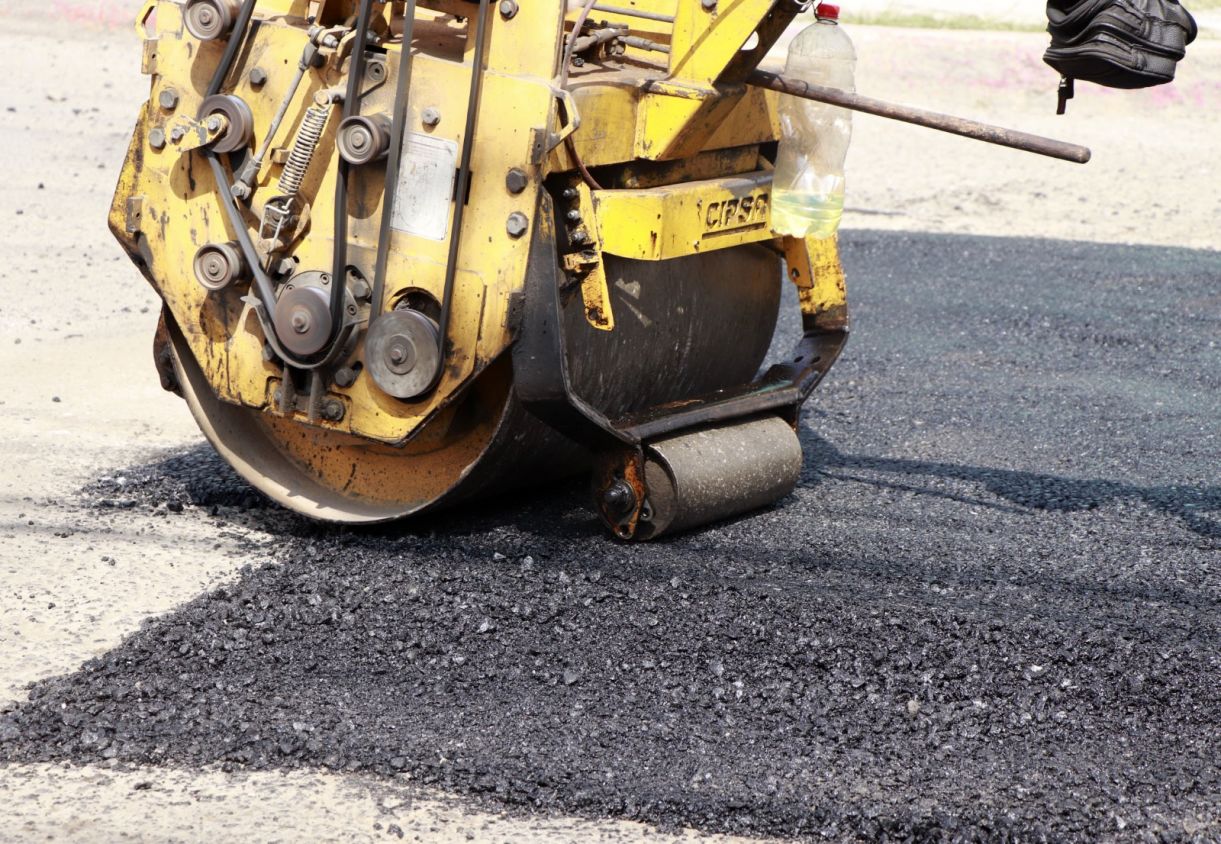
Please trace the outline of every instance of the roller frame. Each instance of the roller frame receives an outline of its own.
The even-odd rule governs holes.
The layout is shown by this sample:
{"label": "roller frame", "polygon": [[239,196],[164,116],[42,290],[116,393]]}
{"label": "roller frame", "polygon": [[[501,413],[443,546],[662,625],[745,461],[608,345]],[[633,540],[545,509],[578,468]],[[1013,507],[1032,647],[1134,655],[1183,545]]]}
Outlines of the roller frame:
{"label": "roller frame", "polygon": [[[574,390],[568,369],[569,349],[564,323],[561,296],[563,274],[556,250],[554,201],[543,191],[540,199],[523,291],[523,305],[512,355],[515,392],[525,408],[545,423],[595,453],[595,505],[604,523],[621,539],[635,538],[648,494],[645,478],[645,449],[648,442],[681,433],[767,415],[777,415],[796,428],[802,407],[836,361],[849,335],[846,306],[840,306],[830,327],[816,315],[803,312],[803,335],[786,362],[772,366],[755,381],[669,405],[658,406],[615,419],[608,418]],[[627,517],[609,513],[600,494],[617,480],[632,486],[636,502]]]}

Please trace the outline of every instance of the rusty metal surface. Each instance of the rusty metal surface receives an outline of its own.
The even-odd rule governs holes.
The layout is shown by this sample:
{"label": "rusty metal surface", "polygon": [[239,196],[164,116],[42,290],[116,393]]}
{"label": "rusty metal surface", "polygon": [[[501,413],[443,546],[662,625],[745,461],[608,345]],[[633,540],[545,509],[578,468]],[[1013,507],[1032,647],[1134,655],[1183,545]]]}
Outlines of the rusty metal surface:
{"label": "rusty metal surface", "polygon": [[890,103],[861,95],[782,76],[773,72],[756,69],[746,78],[749,84],[774,91],[929,128],[978,140],[1071,162],[1083,164],[1090,160],[1091,152],[1087,147],[968,119]]}

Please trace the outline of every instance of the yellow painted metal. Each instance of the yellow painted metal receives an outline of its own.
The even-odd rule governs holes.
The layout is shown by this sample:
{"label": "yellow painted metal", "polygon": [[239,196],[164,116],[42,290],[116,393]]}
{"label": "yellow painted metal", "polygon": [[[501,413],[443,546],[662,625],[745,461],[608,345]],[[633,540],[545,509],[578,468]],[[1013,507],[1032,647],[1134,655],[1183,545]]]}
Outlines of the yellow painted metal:
{"label": "yellow painted metal", "polygon": [[603,331],[613,331],[615,325],[609,286],[603,261],[603,250],[599,233],[598,214],[593,194],[588,185],[578,181],[570,190],[575,190],[578,196],[577,206],[582,220],[580,231],[586,242],[584,249],[564,255],[565,270],[580,280],[583,303],[587,322],[596,329]]}
{"label": "yellow painted metal", "polygon": [[770,203],[772,174],[766,170],[751,174],[640,190],[606,190],[593,192],[602,252],[643,260],[665,260],[699,252],[726,248],[773,238],[770,228]]}
{"label": "yellow painted metal", "polygon": [[[475,49],[473,5],[465,0],[420,0],[412,44],[403,44],[403,3],[376,4],[386,73],[362,94],[361,114],[390,113],[405,51],[413,56],[405,172],[439,154],[456,164],[465,145],[472,145],[470,196],[432,195],[433,225],[392,231],[383,309],[443,293],[455,200],[466,204],[443,372],[435,390],[417,401],[397,400],[380,391],[366,371],[345,387],[328,376],[323,397],[343,406],[342,419],[310,418],[304,410],[282,412],[275,398],[286,378],[241,287],[215,292],[206,291],[193,277],[193,257],[202,245],[235,240],[202,148],[216,132],[199,134],[198,111],[225,44],[197,42],[184,28],[180,2],[149,0],[140,8],[136,31],[144,41],[143,69],[152,77],[150,101],[142,108],[111,211],[111,228],[163,299],[176,331],[175,350],[198,364],[197,392],[206,386],[223,407],[235,408],[312,483],[403,512],[456,486],[492,440],[513,388],[505,354],[514,341],[516,304],[523,290],[532,231],[556,231],[558,256],[569,285],[578,285],[588,322],[605,333],[616,330],[603,254],[644,261],[670,261],[698,253],[775,240],[801,293],[802,311],[829,325],[846,317],[842,271],[834,242],[778,238],[770,228],[770,165],[779,130],[775,93],[740,84],[757,57],[741,48],[756,30],[765,41],[795,15],[796,6],[781,0],[721,0],[710,10],[698,0],[617,0],[613,2],[674,20],[604,15],[669,50],[668,54],[631,48],[626,56],[571,69],[568,94],[556,91],[561,51],[574,16],[562,0],[519,2],[513,15],[500,14],[493,3],[475,137],[463,137]],[[275,137],[264,138],[306,47],[311,17],[323,26],[341,26],[354,14],[355,0],[259,0],[257,23],[222,91],[241,98],[252,110],[256,146],[269,146],[243,221],[269,269],[330,272],[334,252],[335,136],[342,106],[334,105],[302,188],[300,222],[284,244],[260,238],[260,224],[306,112],[320,94],[343,91],[352,36],[324,51],[325,65],[308,70]],[[349,185],[347,253],[349,263],[371,281],[381,221],[385,168],[377,164],[353,169]],[[572,192],[576,219],[536,220],[542,193]],[[337,363],[359,372],[371,303],[360,302],[355,341]],[[150,144],[154,128],[169,135],[175,126],[192,129],[179,145]],[[595,191],[579,177],[578,159],[603,182]],[[510,169],[526,174],[524,191],[505,184]],[[505,227],[511,215],[528,221],[525,235]],[[176,109],[159,108],[159,95],[174,91]],[[562,144],[561,123],[580,127]],[[249,72],[258,68],[266,80],[255,86]],[[440,117],[425,124],[426,110]]]}
{"label": "yellow painted metal", "polygon": [[[280,368],[264,359],[262,331],[237,296],[212,296],[193,279],[192,256],[202,244],[232,240],[210,171],[199,154],[149,146],[148,132],[195,115],[222,46],[196,42],[184,29],[178,3],[158,2],[152,101],[165,89],[173,88],[180,102],[174,115],[152,106],[143,110],[111,217],[122,215],[119,237],[154,270],[154,282],[222,400],[257,408],[270,407]],[[383,395],[364,377],[349,388],[329,388],[350,410],[341,422],[315,421],[317,426],[391,443],[404,442],[445,408],[470,380],[501,354],[511,341],[508,322],[510,298],[523,279],[529,237],[511,238],[504,223],[513,212],[531,218],[535,212],[537,183],[517,195],[506,190],[503,176],[512,166],[536,173],[533,130],[548,123],[555,99],[547,81],[554,71],[553,51],[532,49],[511,31],[492,33],[477,131],[494,142],[474,144],[472,171],[500,176],[473,182],[456,282],[451,328],[454,344],[437,392],[423,401],[407,403]],[[449,142],[460,155],[473,47],[466,37],[468,26],[437,18],[421,22],[415,48],[414,87],[408,129],[418,136]],[[268,126],[306,41],[304,20],[286,16],[265,18],[251,39],[245,66],[263,68],[269,79],[256,90],[243,74],[231,90],[250,105],[256,128]],[[335,187],[334,134],[339,120],[336,106],[302,191],[311,198],[311,230],[292,250],[300,269],[329,270],[333,246],[329,230],[319,223],[332,219]],[[414,290],[442,296],[449,231],[439,240],[396,231],[392,238],[388,275],[387,307]],[[349,260],[371,272],[384,179],[380,168],[364,168],[351,182]],[[320,91],[339,87],[344,80],[335,61],[306,79],[271,147],[289,148],[303,113]],[[558,31],[561,8],[555,0],[523,7],[512,23],[523,31]],[[256,233],[265,198],[273,195],[281,166],[271,156],[257,177],[255,199],[246,220]],[[365,114],[392,109],[393,85],[384,84],[365,95],[362,108]],[[130,197],[143,197],[143,222],[137,231],[128,231],[126,205]],[[388,80],[397,76],[401,52],[392,45],[387,49]],[[426,128],[420,114],[429,107],[440,111],[441,122]],[[358,346],[350,357],[359,361],[363,350]]]}
{"label": "yellow painted metal", "polygon": [[790,279],[797,286],[802,314],[813,319],[816,326],[829,329],[845,328],[847,324],[847,307],[845,275],[839,255],[837,236],[826,238],[796,238],[787,236],[779,239],[778,245],[783,251]]}

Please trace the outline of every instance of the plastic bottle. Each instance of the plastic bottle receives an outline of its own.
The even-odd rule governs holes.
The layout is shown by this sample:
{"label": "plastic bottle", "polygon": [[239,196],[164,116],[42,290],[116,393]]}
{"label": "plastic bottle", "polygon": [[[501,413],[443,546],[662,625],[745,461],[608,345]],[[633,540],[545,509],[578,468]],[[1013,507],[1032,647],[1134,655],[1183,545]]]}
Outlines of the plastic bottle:
{"label": "plastic bottle", "polygon": [[[845,109],[787,95],[780,95],[779,110],[782,133],[774,175],[772,205],[772,229],[778,233],[796,236],[830,237],[834,235],[842,217],[844,198],[844,165],[851,136],[851,112]],[[816,9],[816,22],[799,33],[789,47],[785,75],[811,83],[851,91],[855,91],[856,52],[849,37],[838,24],[839,7],[823,2]]]}

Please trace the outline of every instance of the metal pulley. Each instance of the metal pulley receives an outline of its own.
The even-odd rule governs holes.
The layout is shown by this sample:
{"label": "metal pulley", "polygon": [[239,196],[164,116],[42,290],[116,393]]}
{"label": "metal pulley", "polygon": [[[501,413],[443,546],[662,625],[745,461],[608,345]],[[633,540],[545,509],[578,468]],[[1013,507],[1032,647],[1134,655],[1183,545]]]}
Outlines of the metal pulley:
{"label": "metal pulley", "polygon": [[386,114],[354,115],[345,119],[340,125],[336,141],[340,155],[350,164],[360,166],[384,159],[389,152],[391,139],[391,120]]}
{"label": "metal pulley", "polygon": [[196,278],[203,287],[210,291],[220,291],[248,277],[248,268],[239,246],[233,242],[206,244],[198,250],[193,261],[193,268]]}
{"label": "metal pulley", "polygon": [[[330,305],[332,279],[330,274],[318,271],[306,271],[295,276],[282,288],[271,316],[276,336],[284,351],[302,360],[310,358],[324,351],[338,333]],[[354,316],[357,309],[350,292],[345,292],[345,304],[342,312],[348,317]]]}
{"label": "metal pulley", "polygon": [[216,94],[205,99],[199,108],[198,119],[200,123],[206,124],[209,118],[218,115],[224,119],[225,123],[219,135],[210,145],[211,150],[219,154],[227,154],[236,152],[248,146],[253,136],[254,124],[253,115],[249,105],[239,97],[229,94]]}
{"label": "metal pulley", "polygon": [[400,399],[413,399],[426,393],[434,383],[441,364],[438,324],[422,312],[414,309],[400,309],[384,314],[372,324],[365,341],[366,365],[375,383],[383,392]]}
{"label": "metal pulley", "polygon": [[233,27],[240,8],[239,0],[189,0],[183,14],[185,26],[190,34],[202,41],[212,41],[225,37]]}

